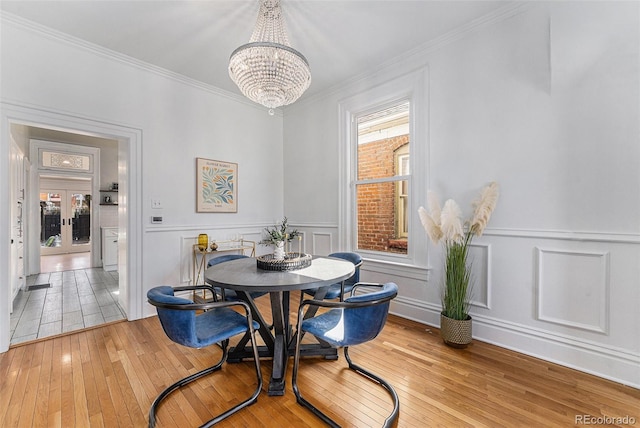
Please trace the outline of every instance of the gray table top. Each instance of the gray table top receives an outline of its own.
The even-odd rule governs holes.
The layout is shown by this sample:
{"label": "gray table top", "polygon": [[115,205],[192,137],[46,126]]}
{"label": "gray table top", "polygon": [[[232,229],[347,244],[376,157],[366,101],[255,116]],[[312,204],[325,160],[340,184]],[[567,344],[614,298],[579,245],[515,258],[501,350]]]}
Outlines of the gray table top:
{"label": "gray table top", "polygon": [[205,280],[208,284],[241,291],[284,291],[308,289],[331,285],[351,277],[355,271],[354,265],[348,261],[331,257],[314,256],[311,266],[298,270],[279,272],[259,269],[255,258],[248,258],[233,260],[215,265],[205,270]]}

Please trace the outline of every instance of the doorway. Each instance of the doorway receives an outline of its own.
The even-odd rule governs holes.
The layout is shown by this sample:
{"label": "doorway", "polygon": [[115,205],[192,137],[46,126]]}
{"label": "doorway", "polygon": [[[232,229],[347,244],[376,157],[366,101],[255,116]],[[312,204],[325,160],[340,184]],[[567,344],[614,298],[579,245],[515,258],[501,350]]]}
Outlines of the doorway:
{"label": "doorway", "polygon": [[[118,272],[106,273],[100,261],[100,234],[91,232],[105,225],[118,229],[117,211],[102,215],[102,205],[92,203],[92,195],[96,195],[100,180],[108,179],[111,184],[118,176],[117,141],[77,135],[72,133],[28,127],[30,161],[32,165],[32,185],[25,198],[34,206],[27,224],[27,231],[33,231],[27,241],[28,252],[36,257],[26,278],[26,287],[14,300],[14,311],[11,315],[11,345],[44,338],[123,319],[125,312],[119,301],[120,288]],[[90,257],[97,252],[97,257]]]}
{"label": "doorway", "polygon": [[[0,129],[0,164],[7,163],[10,144],[13,139],[26,153],[30,136],[28,131],[35,129],[63,132],[81,139],[88,137],[107,138],[117,142],[117,180],[120,184],[120,197],[126,198],[127,203],[111,209],[122,238],[118,242],[118,302],[124,310],[129,320],[140,319],[143,315],[145,302],[142,293],[141,245],[142,239],[141,208],[141,199],[142,179],[140,175],[142,158],[142,130],[103,121],[97,122],[88,118],[12,104],[0,103],[2,120],[7,126]],[[9,307],[8,271],[12,260],[8,257],[0,257],[0,272],[6,273],[7,281],[0,281],[0,307]],[[4,352],[8,349],[10,340],[10,319],[8,311],[0,311],[0,352]],[[32,216],[31,222],[39,221],[39,187],[32,184],[31,192],[32,197],[25,201],[29,206],[24,209]],[[28,268],[32,269],[39,258],[40,246],[39,231],[26,231],[32,234],[30,243]],[[0,196],[8,199],[9,186],[7,182],[8,173],[3,172],[0,188]],[[10,218],[8,206],[0,206],[0,219],[5,226]],[[94,246],[99,233],[99,224],[94,223],[91,233]],[[0,240],[8,240],[8,227],[0,228]],[[92,191],[93,195],[99,194],[99,187]],[[94,258],[99,257],[99,246],[97,253]],[[35,259],[32,252],[38,253]]]}
{"label": "doorway", "polygon": [[40,246],[41,256],[47,256],[74,253],[86,253],[91,251],[91,204],[92,194],[85,191],[58,189],[42,189],[42,179],[39,193],[40,205]]}

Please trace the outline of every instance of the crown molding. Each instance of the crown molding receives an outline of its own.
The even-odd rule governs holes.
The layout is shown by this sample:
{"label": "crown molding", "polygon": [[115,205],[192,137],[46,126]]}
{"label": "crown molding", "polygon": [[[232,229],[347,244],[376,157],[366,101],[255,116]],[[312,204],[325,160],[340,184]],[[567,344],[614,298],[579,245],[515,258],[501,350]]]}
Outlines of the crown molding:
{"label": "crown molding", "polygon": [[369,81],[374,76],[396,76],[399,72],[403,73],[407,71],[407,67],[398,67],[404,63],[414,64],[408,67],[412,70],[425,67],[427,61],[425,57],[488,26],[501,22],[528,11],[532,8],[531,1],[513,1],[481,17],[472,20],[465,24],[438,37],[420,45],[400,55],[391,58],[378,66],[344,81],[326,90],[300,100],[293,104],[284,108],[285,112],[310,103],[335,95],[343,96],[349,87]]}
{"label": "crown molding", "polygon": [[[244,97],[169,70],[134,58],[76,37],[26,19],[11,13],[2,11],[0,17],[2,24],[11,24],[18,28],[35,33],[50,40],[78,48],[104,58],[154,74],[185,85],[261,110],[266,108],[253,102]],[[282,116],[282,109],[275,109],[275,116]]]}

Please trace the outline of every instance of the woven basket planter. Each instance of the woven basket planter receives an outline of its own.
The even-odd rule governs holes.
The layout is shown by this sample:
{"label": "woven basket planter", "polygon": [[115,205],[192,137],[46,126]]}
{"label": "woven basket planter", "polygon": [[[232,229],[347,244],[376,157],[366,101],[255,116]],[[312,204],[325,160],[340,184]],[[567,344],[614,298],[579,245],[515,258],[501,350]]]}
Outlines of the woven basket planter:
{"label": "woven basket planter", "polygon": [[444,316],[441,312],[440,323],[440,332],[445,344],[455,348],[466,348],[468,344],[470,344],[472,340],[472,319],[469,315],[466,320],[457,320]]}

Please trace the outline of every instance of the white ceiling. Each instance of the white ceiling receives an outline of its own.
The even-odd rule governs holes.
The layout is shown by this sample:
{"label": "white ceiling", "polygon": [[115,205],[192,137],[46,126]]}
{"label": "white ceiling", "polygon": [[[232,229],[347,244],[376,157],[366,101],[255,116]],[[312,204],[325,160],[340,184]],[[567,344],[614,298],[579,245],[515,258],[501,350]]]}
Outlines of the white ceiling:
{"label": "white ceiling", "polygon": [[[227,73],[228,58],[233,50],[248,41],[255,23],[259,4],[256,0],[215,0],[183,1],[149,0],[120,1],[116,0],[50,0],[44,1],[0,0],[1,10],[151,64],[240,95]],[[282,5],[292,46],[305,55],[312,69],[312,83],[305,97],[335,86],[348,79],[376,68],[457,28],[510,3],[506,1],[414,0],[410,1],[392,0],[377,1],[355,0],[283,0]]]}

